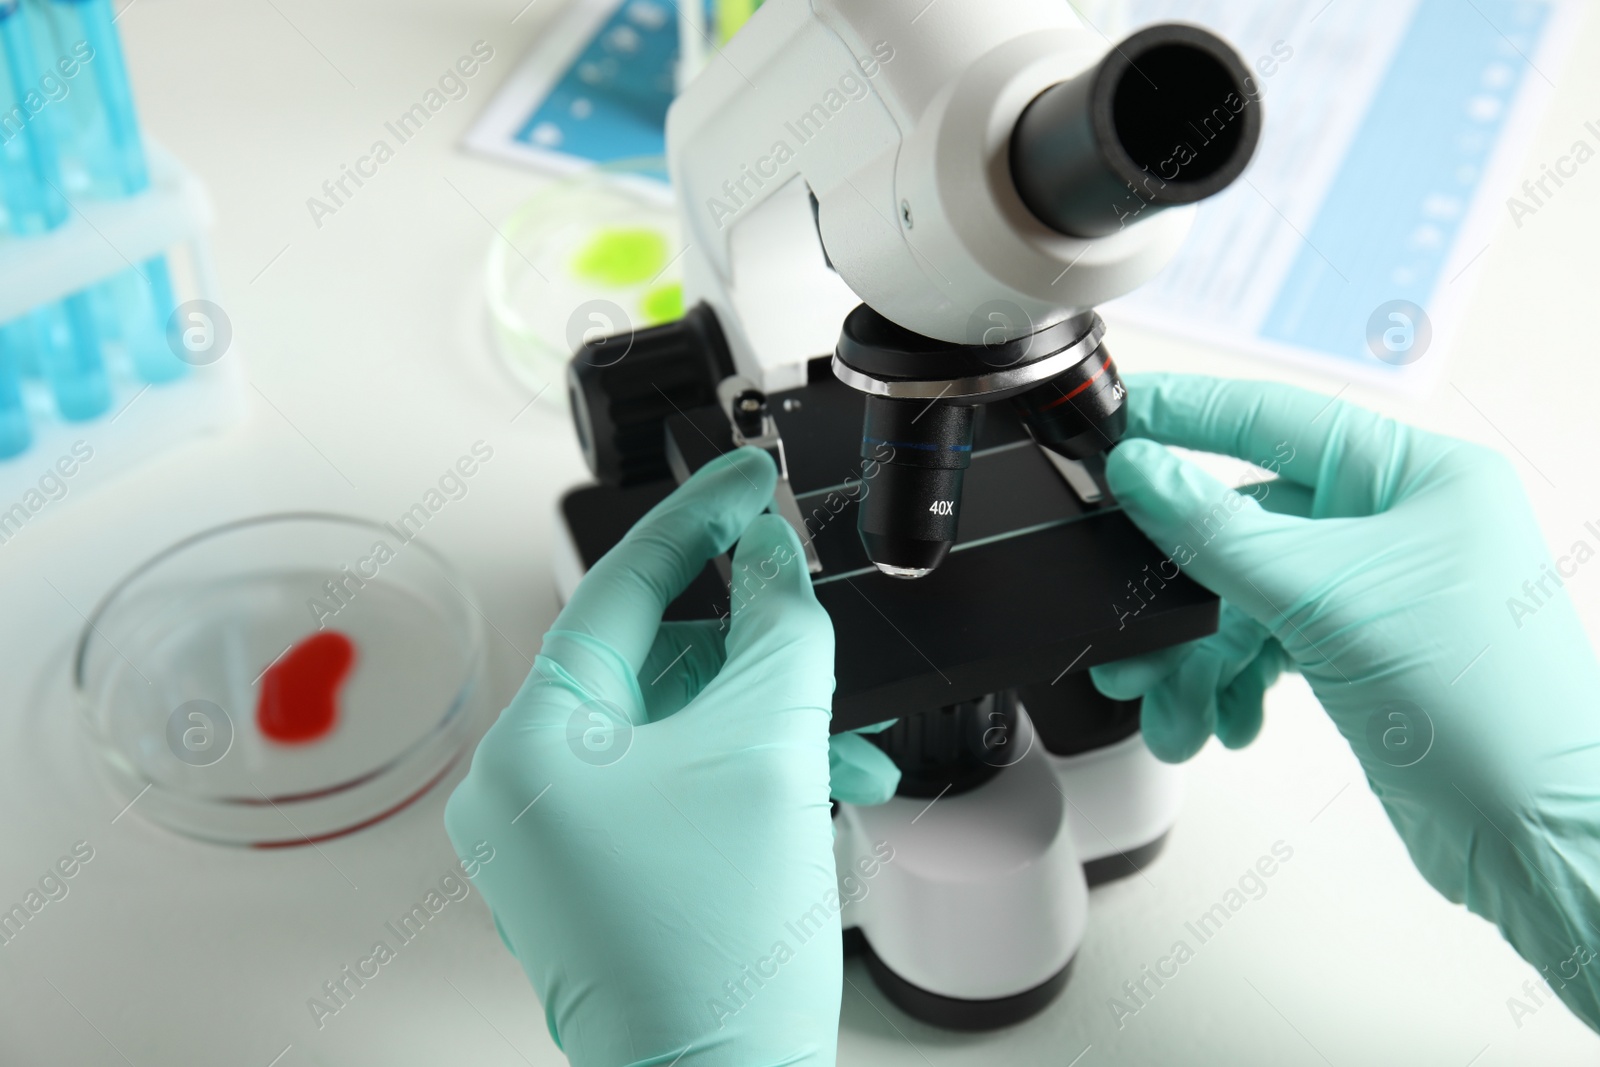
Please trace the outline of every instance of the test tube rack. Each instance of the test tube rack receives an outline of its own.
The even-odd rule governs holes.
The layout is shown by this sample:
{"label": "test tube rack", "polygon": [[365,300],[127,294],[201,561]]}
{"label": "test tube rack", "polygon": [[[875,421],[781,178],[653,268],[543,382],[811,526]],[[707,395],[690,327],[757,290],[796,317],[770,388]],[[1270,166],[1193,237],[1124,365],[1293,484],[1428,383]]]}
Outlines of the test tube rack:
{"label": "test tube rack", "polygon": [[[72,493],[111,480],[155,455],[197,435],[219,430],[238,421],[244,410],[244,380],[236,343],[213,362],[193,366],[177,380],[147,385],[112,364],[113,402],[104,415],[84,422],[61,419],[47,391],[37,381],[24,384],[35,439],[28,450],[0,462],[0,543],[12,538],[59,493],[54,484],[63,480]],[[199,298],[223,306],[208,239],[214,218],[210,198],[200,180],[157,144],[146,141],[151,179],[148,189],[119,201],[74,201],[69,221],[49,233],[0,243],[0,322],[7,322],[33,308],[57,300],[165,253],[175,262],[174,285],[179,303]]]}

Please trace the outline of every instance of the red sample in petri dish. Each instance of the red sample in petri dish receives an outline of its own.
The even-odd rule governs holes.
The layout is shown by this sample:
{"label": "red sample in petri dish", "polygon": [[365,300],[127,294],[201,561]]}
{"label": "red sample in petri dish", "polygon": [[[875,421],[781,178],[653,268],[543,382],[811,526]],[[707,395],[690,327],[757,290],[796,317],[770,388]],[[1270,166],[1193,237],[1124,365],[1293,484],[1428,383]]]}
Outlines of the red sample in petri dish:
{"label": "red sample in petri dish", "polygon": [[338,719],[339,692],[354,663],[356,646],[348,637],[335,631],[324,631],[312,635],[295,644],[275,663],[267,669],[262,678],[256,716],[257,724],[263,735],[278,743],[301,744],[317,740],[331,732]]}

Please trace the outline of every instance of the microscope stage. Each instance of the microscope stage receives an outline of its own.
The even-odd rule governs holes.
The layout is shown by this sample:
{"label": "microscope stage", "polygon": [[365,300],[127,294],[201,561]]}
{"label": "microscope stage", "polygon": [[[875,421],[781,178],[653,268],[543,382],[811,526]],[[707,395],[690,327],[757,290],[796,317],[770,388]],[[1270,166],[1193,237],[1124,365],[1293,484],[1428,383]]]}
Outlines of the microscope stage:
{"label": "microscope stage", "polygon": [[[1096,665],[1203,637],[1216,630],[1219,601],[1187,578],[1139,532],[1114,503],[1083,504],[1004,404],[981,409],[970,470],[966,473],[959,538],[945,562],[927,578],[908,580],[883,576],[867,559],[856,530],[856,502],[871,489],[872,464],[858,457],[863,396],[834,380],[823,361],[814,361],[811,384],[768,397],[787,454],[792,487],[824,570],[813,576],[817,597],[832,617],[837,639],[832,730],[838,732],[1023,686],[1046,684]],[[665,480],[628,488],[592,487],[572,491],[563,501],[563,513],[587,569],[640,517],[675,487]],[[728,419],[718,407],[706,407],[667,419],[668,453],[678,480],[733,447]],[[668,610],[667,619],[723,619],[730,613],[729,562],[726,556],[712,563]],[[741,574],[737,580],[759,586],[760,578]]]}

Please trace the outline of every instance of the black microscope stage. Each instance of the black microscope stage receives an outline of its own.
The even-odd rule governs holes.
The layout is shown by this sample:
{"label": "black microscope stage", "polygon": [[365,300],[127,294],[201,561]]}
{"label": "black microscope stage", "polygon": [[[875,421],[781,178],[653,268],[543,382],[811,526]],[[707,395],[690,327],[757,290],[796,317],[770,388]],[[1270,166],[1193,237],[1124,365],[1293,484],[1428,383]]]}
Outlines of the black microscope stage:
{"label": "black microscope stage", "polygon": [[[1181,574],[1104,493],[1105,504],[1083,504],[1003,402],[981,409],[970,470],[966,472],[959,538],[945,562],[928,577],[911,580],[883,576],[867,559],[856,529],[856,500],[871,489],[873,468],[859,457],[864,396],[838,382],[823,359],[813,361],[808,385],[767,397],[787,454],[791,483],[824,569],[813,577],[817,597],[832,618],[837,636],[832,730],[837,732],[1026,686],[1038,702],[1049,690],[1082,692],[1082,680],[1062,680],[1091,666],[1199,638],[1216,630],[1219,600]],[[593,565],[641,516],[676,487],[672,480],[625,487],[590,486],[569,492],[561,507],[585,568]],[[669,417],[666,424],[668,458],[679,481],[733,446],[728,418],[719,407],[707,406]],[[669,608],[667,619],[717,619],[730,611],[726,556],[709,566]]]}

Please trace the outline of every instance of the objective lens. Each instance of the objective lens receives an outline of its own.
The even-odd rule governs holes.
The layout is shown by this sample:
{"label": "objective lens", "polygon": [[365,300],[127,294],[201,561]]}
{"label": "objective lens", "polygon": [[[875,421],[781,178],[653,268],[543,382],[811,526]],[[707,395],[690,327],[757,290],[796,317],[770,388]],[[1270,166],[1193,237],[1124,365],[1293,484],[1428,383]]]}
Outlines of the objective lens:
{"label": "objective lens", "polygon": [[1124,434],[1127,422],[1126,391],[1112,359],[1104,347],[1097,347],[1089,356],[1068,370],[1014,398],[1013,403],[1038,442],[1065,457],[1078,460],[1086,459],[1111,449]]}
{"label": "objective lens", "polygon": [[971,459],[975,408],[965,405],[870,396],[866,399],[861,450],[861,459],[877,463],[880,467],[859,507],[858,529],[868,556],[883,573],[897,578],[921,578],[941,564],[957,536],[963,477]]}

